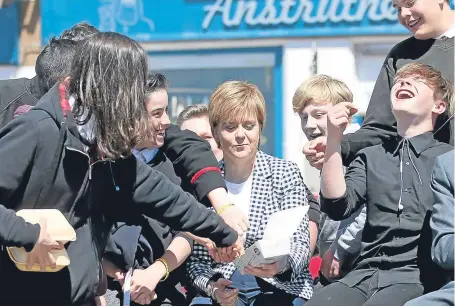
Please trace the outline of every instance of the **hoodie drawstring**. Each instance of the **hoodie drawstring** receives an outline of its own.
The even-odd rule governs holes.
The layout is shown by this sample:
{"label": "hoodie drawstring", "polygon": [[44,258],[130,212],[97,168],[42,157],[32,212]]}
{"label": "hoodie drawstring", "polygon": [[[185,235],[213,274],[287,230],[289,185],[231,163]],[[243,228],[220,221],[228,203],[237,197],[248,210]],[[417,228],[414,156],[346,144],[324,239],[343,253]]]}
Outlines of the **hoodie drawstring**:
{"label": "hoodie drawstring", "polygon": [[110,161],[109,160],[109,165],[111,173],[111,176],[113,183],[114,186],[116,191],[120,191],[120,187],[117,185],[116,184],[112,168],[111,164],[113,163]]}

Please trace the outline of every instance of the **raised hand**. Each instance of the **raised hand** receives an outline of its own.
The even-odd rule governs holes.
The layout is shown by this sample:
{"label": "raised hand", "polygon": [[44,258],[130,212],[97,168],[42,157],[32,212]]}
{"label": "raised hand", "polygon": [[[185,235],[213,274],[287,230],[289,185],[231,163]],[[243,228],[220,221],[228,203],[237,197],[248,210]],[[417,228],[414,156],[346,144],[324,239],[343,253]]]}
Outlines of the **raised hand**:
{"label": "raised hand", "polygon": [[309,162],[311,166],[316,168],[320,170],[322,168],[324,160],[326,145],[327,138],[325,136],[321,136],[319,137],[306,143],[303,148],[302,151],[306,158]]}
{"label": "raised hand", "polygon": [[327,127],[328,137],[332,142],[341,143],[342,138],[345,130],[349,122],[351,117],[359,110],[350,102],[342,102],[335,105],[329,109],[327,117]]}

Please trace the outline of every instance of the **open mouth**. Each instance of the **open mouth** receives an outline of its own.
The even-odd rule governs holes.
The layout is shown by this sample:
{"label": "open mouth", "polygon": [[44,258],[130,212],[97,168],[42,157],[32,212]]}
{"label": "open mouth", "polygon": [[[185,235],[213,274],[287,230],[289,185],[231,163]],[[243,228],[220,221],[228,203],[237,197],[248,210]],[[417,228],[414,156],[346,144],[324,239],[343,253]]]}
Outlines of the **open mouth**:
{"label": "open mouth", "polygon": [[413,92],[407,89],[398,89],[396,93],[396,98],[401,99],[410,99],[414,97],[415,96]]}
{"label": "open mouth", "polygon": [[408,27],[412,28],[414,27],[419,23],[421,19],[420,18],[415,20],[410,21],[407,23]]}
{"label": "open mouth", "polygon": [[164,138],[165,134],[164,130],[163,132],[161,132],[157,133],[157,135]]}

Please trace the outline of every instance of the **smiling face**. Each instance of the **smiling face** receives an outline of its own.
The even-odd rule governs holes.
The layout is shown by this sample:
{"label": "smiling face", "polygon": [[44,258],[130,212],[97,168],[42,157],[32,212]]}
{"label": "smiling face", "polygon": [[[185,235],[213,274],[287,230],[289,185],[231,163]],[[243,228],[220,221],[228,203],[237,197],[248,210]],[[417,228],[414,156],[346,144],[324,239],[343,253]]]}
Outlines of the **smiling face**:
{"label": "smiling face", "polygon": [[143,141],[135,147],[138,149],[145,148],[158,148],[164,145],[165,130],[169,127],[170,123],[169,117],[167,112],[168,110],[168,95],[166,90],[161,89],[151,93],[147,96],[146,107],[148,115],[149,121],[149,139]]}
{"label": "smiling face", "polygon": [[437,116],[445,111],[446,103],[440,100],[435,100],[435,94],[433,89],[419,76],[407,76],[409,77],[397,78],[391,92],[392,111],[398,122],[399,121],[405,118],[411,119],[413,122],[427,120],[434,120]]}
{"label": "smiling face", "polygon": [[298,114],[300,118],[301,122],[301,127],[306,137],[310,141],[315,139],[318,137],[327,135],[327,114],[332,104],[330,103],[318,105],[319,104],[310,104],[306,105],[302,111]]}
{"label": "smiling face", "polygon": [[397,10],[399,22],[412,33],[416,38],[421,40],[433,38],[441,34],[448,29],[444,11],[440,8],[444,8],[447,12],[448,3],[444,0],[393,0],[393,5]]}

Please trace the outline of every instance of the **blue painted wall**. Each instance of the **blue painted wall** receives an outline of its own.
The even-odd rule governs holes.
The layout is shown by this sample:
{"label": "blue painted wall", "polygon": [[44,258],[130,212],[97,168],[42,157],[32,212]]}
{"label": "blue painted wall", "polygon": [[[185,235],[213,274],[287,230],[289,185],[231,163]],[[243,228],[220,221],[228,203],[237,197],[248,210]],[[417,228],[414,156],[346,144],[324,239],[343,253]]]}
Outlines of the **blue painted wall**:
{"label": "blue painted wall", "polygon": [[5,8],[0,8],[0,64],[9,64],[14,65],[18,64],[18,54],[19,32],[19,6],[17,1]]}

